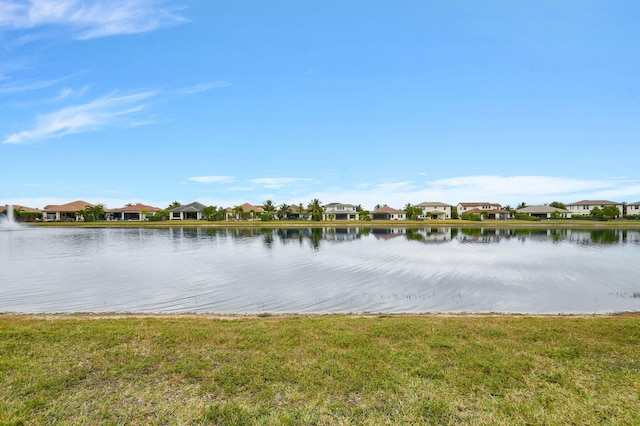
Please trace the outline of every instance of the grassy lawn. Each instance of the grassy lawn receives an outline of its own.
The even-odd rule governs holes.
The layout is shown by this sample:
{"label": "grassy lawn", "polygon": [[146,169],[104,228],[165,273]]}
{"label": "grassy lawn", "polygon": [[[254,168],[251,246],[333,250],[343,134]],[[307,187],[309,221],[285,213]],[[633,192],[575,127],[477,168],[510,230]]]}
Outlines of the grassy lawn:
{"label": "grassy lawn", "polygon": [[640,314],[593,317],[461,316],[293,316],[289,317],[131,316],[120,317],[0,315],[0,424],[357,424],[473,424],[477,425],[558,424],[640,424]]}

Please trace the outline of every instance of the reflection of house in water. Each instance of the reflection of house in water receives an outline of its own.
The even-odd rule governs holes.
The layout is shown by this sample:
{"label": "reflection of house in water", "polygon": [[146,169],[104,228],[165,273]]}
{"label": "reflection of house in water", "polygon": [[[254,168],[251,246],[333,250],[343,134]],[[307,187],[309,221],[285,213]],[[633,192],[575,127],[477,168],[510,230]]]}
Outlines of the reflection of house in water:
{"label": "reflection of house in water", "polygon": [[589,245],[594,244],[615,244],[623,242],[623,231],[616,229],[602,229],[582,230],[568,229],[567,232],[567,236],[566,240],[573,243]]}
{"label": "reflection of house in water", "polygon": [[627,243],[631,243],[640,244],[640,231],[627,230],[623,230],[623,241]]}
{"label": "reflection of house in water", "polygon": [[509,238],[512,236],[509,229],[474,228],[458,228],[457,240],[462,243],[487,243],[498,242],[505,238]]}
{"label": "reflection of house in water", "polygon": [[406,235],[407,231],[405,228],[372,228],[371,233],[376,239],[387,240]]}
{"label": "reflection of house in water", "polygon": [[415,241],[421,241],[427,243],[435,243],[448,242],[452,240],[452,229],[449,227],[432,227],[428,228],[411,228],[406,231],[407,239]]}
{"label": "reflection of house in water", "polygon": [[360,238],[361,237],[359,228],[323,228],[323,234],[324,240],[337,242],[352,241]]}

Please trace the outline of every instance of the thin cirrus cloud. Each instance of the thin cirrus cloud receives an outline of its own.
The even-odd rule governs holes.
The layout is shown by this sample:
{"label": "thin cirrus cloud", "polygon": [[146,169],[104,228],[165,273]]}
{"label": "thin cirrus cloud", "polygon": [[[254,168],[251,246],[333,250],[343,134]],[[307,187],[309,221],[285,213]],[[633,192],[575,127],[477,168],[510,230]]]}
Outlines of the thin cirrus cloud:
{"label": "thin cirrus cloud", "polygon": [[67,107],[52,113],[38,116],[36,125],[33,129],[13,133],[5,138],[1,143],[8,144],[20,144],[35,141],[44,140],[71,134],[95,130],[109,126],[130,126],[131,118],[139,114],[145,107],[143,101],[154,96],[154,92],[142,92],[134,94],[119,96],[112,94],[81,105]]}
{"label": "thin cirrus cloud", "polygon": [[215,183],[224,183],[231,182],[234,180],[232,176],[195,176],[197,177],[192,177],[188,178],[189,181],[193,181],[195,182],[208,184]]}
{"label": "thin cirrus cloud", "polygon": [[314,183],[316,180],[309,178],[299,178],[279,177],[277,178],[260,178],[250,179],[249,182],[254,185],[258,185],[263,187],[266,189],[278,189],[297,184],[306,183]]}
{"label": "thin cirrus cloud", "polygon": [[233,83],[226,81],[214,81],[212,82],[208,82],[196,84],[195,85],[177,89],[177,92],[184,95],[195,94],[215,89],[220,88],[231,86]]}
{"label": "thin cirrus cloud", "polygon": [[[186,22],[185,18],[179,15],[175,7],[170,8],[161,6],[165,2],[154,0],[112,0],[108,1],[94,0],[49,0],[15,1],[8,0],[0,4],[0,29],[9,30],[33,30],[39,28],[46,28],[57,27],[64,28],[64,34],[68,34],[71,29],[71,39],[84,40],[122,34],[131,34],[147,32],[159,28]],[[32,40],[38,38],[33,34],[24,40]]]}
{"label": "thin cirrus cloud", "polygon": [[56,85],[65,80],[65,78],[58,78],[60,79],[41,80],[23,81],[13,82],[1,85],[0,86],[0,93],[10,94],[13,93],[18,93],[32,91],[43,89],[52,86]]}

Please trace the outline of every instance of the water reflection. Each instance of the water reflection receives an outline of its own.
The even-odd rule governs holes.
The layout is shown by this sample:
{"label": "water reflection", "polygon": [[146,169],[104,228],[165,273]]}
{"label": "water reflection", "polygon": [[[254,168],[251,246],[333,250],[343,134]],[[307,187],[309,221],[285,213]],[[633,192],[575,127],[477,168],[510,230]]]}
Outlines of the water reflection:
{"label": "water reflection", "polygon": [[276,241],[286,244],[291,242],[306,243],[318,250],[322,244],[341,242],[354,242],[363,237],[373,236],[377,240],[401,239],[431,244],[452,242],[463,243],[498,243],[505,240],[553,242],[566,242],[585,245],[640,244],[640,230],[610,229],[564,229],[552,228],[548,229],[538,228],[481,228],[465,227],[461,228],[441,227],[409,228],[377,228],[359,227],[339,228],[329,227],[325,228],[237,228],[231,229],[209,228],[171,228],[169,231],[172,238],[203,238],[220,237],[240,240],[256,238],[262,240],[265,246],[269,247]]}
{"label": "water reflection", "polygon": [[0,267],[3,271],[0,292],[0,311],[35,312],[102,311],[173,312],[470,312],[587,313],[640,310],[640,285],[637,262],[640,254],[640,231],[599,229],[506,229],[433,227],[411,228],[234,228],[163,228],[128,229],[30,228],[16,232],[0,232]]}

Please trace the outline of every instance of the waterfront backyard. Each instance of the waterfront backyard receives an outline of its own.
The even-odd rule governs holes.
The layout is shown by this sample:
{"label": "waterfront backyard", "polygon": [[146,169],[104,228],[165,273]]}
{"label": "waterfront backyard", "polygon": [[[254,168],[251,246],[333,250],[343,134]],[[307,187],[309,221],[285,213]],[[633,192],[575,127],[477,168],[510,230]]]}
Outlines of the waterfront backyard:
{"label": "waterfront backyard", "polygon": [[0,315],[0,424],[435,424],[638,424],[640,420],[640,316],[633,314],[609,316],[436,316],[429,315],[216,317],[207,315],[147,316],[47,315]]}
{"label": "waterfront backyard", "polygon": [[640,288],[637,280],[640,233],[636,228],[566,227],[379,227],[357,228],[170,227],[100,228],[45,226],[14,229],[0,233],[0,262],[5,265],[0,297],[0,359],[0,424],[263,424],[267,425],[400,424],[640,424]]}

